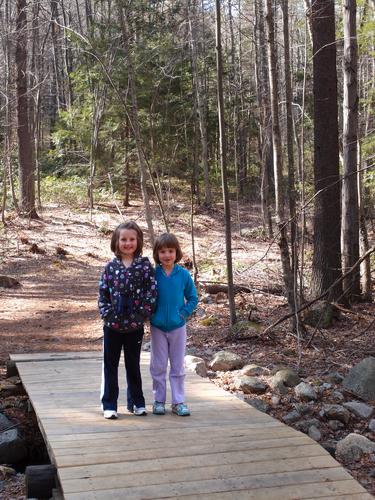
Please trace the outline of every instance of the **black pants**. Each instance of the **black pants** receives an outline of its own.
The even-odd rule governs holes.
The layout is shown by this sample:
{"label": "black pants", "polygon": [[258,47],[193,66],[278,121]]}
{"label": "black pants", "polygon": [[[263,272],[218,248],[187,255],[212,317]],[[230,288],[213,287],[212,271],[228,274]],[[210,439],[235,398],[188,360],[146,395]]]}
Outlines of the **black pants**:
{"label": "black pants", "polygon": [[142,340],[144,333],[143,328],[130,332],[123,333],[113,330],[104,325],[104,354],[103,385],[101,402],[103,410],[113,410],[117,411],[117,402],[119,394],[118,375],[118,370],[121,353],[123,348],[125,361],[126,378],[128,386],[127,393],[127,406],[129,410],[133,411],[133,405],[138,407],[145,406],[145,402],[142,389],[142,382],[140,368],[140,357]]}

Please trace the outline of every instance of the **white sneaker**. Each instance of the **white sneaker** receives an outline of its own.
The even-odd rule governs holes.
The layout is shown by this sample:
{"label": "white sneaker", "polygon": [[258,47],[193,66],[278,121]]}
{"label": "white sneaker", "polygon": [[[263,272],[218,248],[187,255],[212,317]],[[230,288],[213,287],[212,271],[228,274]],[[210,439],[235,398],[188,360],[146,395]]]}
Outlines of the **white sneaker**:
{"label": "white sneaker", "polygon": [[144,407],[137,407],[135,406],[134,405],[133,410],[134,415],[141,416],[147,415],[147,409]]}
{"label": "white sneaker", "polygon": [[117,419],[118,417],[117,411],[113,410],[104,410],[103,415],[105,419]]}

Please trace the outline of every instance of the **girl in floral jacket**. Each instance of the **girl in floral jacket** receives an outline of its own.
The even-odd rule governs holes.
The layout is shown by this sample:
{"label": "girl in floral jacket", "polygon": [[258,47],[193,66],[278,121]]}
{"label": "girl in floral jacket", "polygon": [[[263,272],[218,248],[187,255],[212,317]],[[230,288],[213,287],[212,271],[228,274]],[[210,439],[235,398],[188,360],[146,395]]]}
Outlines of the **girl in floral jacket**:
{"label": "girl in floral jacket", "polygon": [[127,409],[137,415],[146,415],[145,401],[143,395],[140,368],[140,356],[145,320],[151,316],[156,300],[156,285],[154,277],[154,270],[148,258],[141,256],[143,245],[143,232],[135,222],[131,221],[119,225],[113,232],[111,240],[111,250],[117,256],[104,267],[99,284],[99,310],[104,323],[104,355],[101,400],[104,417],[110,419],[117,419],[117,402],[119,393],[118,378],[118,369],[121,353],[124,349],[126,376],[128,385],[127,396]]}

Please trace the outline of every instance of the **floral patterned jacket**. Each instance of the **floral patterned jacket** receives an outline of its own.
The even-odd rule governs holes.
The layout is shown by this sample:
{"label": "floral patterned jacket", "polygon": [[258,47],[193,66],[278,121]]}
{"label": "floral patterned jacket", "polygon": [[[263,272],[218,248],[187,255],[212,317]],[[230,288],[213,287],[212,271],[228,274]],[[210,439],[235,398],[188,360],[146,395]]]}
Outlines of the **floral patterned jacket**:
{"label": "floral patterned jacket", "polygon": [[99,296],[98,303],[100,315],[103,320],[105,325],[113,329],[123,332],[135,330],[142,327],[146,319],[150,317],[154,310],[155,306],[157,293],[155,277],[155,272],[148,258],[140,256],[135,258],[129,267],[125,267],[121,260],[116,257],[106,265],[99,281]]}

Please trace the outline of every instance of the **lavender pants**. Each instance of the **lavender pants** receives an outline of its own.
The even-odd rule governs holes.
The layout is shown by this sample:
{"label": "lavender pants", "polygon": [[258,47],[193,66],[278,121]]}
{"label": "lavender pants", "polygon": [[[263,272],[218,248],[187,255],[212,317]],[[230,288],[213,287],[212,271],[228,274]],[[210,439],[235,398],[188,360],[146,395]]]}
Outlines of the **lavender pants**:
{"label": "lavender pants", "polygon": [[169,375],[171,390],[172,404],[177,404],[185,401],[184,386],[185,373],[184,364],[186,341],[186,325],[177,329],[167,332],[161,330],[154,326],[151,326],[151,359],[150,370],[153,381],[153,386],[154,400],[165,403],[166,399],[166,381],[168,362],[168,358],[170,363],[170,370]]}

